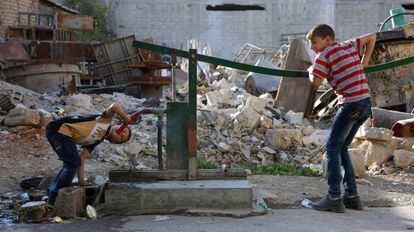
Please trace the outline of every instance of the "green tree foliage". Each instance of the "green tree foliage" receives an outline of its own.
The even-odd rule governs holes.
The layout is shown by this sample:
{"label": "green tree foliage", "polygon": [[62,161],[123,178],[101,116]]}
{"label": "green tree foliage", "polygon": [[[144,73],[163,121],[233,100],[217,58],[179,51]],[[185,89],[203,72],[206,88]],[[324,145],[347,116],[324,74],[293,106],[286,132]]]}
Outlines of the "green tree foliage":
{"label": "green tree foliage", "polygon": [[95,22],[93,31],[78,31],[78,37],[80,41],[88,41],[95,40],[102,41],[107,39],[108,35],[108,30],[106,26],[107,24],[106,17],[107,7],[98,0],[65,0],[63,4],[80,12],[81,15],[87,15],[93,17]]}

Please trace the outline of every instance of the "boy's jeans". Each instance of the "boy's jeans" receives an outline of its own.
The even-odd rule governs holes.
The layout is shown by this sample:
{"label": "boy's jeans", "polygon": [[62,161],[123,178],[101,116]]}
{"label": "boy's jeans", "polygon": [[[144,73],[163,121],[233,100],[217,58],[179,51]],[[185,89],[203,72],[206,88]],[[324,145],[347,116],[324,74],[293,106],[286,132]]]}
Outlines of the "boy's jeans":
{"label": "boy's jeans", "polygon": [[353,166],[348,152],[348,148],[360,126],[370,117],[371,111],[371,104],[370,97],[356,102],[343,104],[339,109],[335,116],[331,132],[326,146],[327,154],[327,171],[329,190],[329,197],[334,199],[342,197],[340,187],[342,178],[341,171],[341,164],[344,168],[345,174],[343,179],[343,183],[345,188],[345,192],[350,195],[358,195],[357,190],[355,176]]}
{"label": "boy's jeans", "polygon": [[46,134],[47,138],[53,149],[57,154],[64,164],[63,168],[60,171],[51,184],[48,189],[49,203],[54,204],[55,198],[57,197],[59,189],[70,186],[82,163],[80,157],[78,153],[76,144],[73,140],[66,136],[58,132],[56,128],[51,124],[49,124],[46,129]]}

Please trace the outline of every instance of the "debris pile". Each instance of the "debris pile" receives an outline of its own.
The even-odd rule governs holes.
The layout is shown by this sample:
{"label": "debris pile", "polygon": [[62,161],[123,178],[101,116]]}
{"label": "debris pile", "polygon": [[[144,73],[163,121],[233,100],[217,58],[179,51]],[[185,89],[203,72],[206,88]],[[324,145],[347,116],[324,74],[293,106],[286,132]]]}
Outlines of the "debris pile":
{"label": "debris pile", "polygon": [[247,93],[245,89],[238,87],[234,84],[229,82],[225,77],[212,83],[212,91],[197,96],[199,109],[197,114],[198,122],[198,140],[199,156],[217,165],[226,164],[232,166],[245,163],[250,163],[266,165],[280,161],[293,162],[297,164],[306,163],[311,153],[323,145],[330,131],[315,128],[309,120],[303,117],[303,113],[290,111],[284,114],[275,106],[275,102],[271,94],[264,94],[258,97]]}
{"label": "debris pile", "polygon": [[414,155],[413,151],[414,139],[413,137],[408,137],[402,138],[393,136],[394,132],[391,129],[371,127],[366,122],[358,131],[354,141],[351,145],[351,149],[353,158],[353,162],[359,177],[363,177],[365,174],[364,166],[368,169],[370,174],[386,174],[386,175],[394,173],[398,169],[405,169],[414,166]]}

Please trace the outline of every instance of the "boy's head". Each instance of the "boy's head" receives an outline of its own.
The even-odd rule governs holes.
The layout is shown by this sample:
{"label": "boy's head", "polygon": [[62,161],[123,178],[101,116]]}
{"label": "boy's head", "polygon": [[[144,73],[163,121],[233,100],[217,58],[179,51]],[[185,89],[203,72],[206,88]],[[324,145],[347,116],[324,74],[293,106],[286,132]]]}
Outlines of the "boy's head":
{"label": "boy's head", "polygon": [[333,29],[328,25],[324,24],[319,24],[311,29],[307,34],[306,37],[310,44],[313,51],[317,53],[322,51],[327,47],[335,43],[335,33]]}
{"label": "boy's head", "polygon": [[110,130],[108,137],[108,141],[111,143],[119,144],[127,142],[131,137],[131,130],[129,127],[125,127],[125,129],[119,134],[115,131],[122,125],[113,125]]}

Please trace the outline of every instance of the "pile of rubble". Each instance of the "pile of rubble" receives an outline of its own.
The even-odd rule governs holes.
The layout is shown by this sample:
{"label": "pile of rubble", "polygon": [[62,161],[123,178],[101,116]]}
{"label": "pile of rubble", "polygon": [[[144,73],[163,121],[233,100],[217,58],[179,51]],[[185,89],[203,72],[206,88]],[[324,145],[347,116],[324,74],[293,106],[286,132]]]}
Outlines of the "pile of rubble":
{"label": "pile of rubble", "polygon": [[368,168],[370,174],[376,175],[381,174],[391,174],[400,169],[400,170],[414,166],[414,137],[408,137],[402,138],[393,136],[394,133],[391,129],[371,127],[366,122],[360,129],[355,137],[356,138],[350,147],[349,152],[353,160],[355,171],[358,177],[363,178],[366,174],[366,168]]}
{"label": "pile of rubble", "polygon": [[237,164],[250,163],[266,165],[280,161],[293,162],[297,164],[308,163],[311,155],[319,149],[327,139],[330,130],[315,128],[309,120],[303,117],[303,113],[290,111],[284,114],[275,106],[275,102],[271,94],[267,93],[257,97],[248,93],[242,88],[230,83],[224,78],[219,81],[212,82],[212,91],[197,95],[198,114],[198,133],[199,151],[198,155],[215,164],[227,164],[233,166]]}
{"label": "pile of rubble", "polygon": [[[329,121],[315,121],[305,118],[302,112],[289,111],[285,113],[276,107],[274,99],[271,94],[267,93],[258,97],[250,94],[224,69],[217,76],[212,84],[198,89],[197,101],[198,143],[198,157],[217,166],[226,164],[232,167],[248,163],[266,165],[281,161],[293,163],[297,165],[306,165],[320,161],[323,146],[327,140],[329,133]],[[160,105],[165,108],[165,100],[161,99],[161,103],[153,99],[138,99],[121,93],[61,96],[50,94],[39,94],[29,90],[0,81],[2,92],[17,92],[22,96],[19,102],[13,99],[15,107],[2,117],[2,124],[8,127],[23,126],[44,127],[49,121],[62,115],[83,115],[95,113],[100,113],[113,102],[119,103],[127,113],[132,113],[144,107]],[[364,176],[367,166],[373,175],[381,173],[387,174],[391,173],[397,168],[405,168],[412,165],[410,154],[414,140],[394,137],[389,129],[363,127],[358,133],[356,140],[352,143],[350,151],[359,177]],[[124,145],[113,146],[106,142],[96,148],[93,154],[96,159],[114,164],[115,167],[134,169],[157,168],[157,130],[155,126],[157,118],[152,115],[145,115],[141,123],[131,126],[132,132],[132,141]],[[165,129],[162,137],[165,142]],[[394,156],[396,161],[390,161]]]}

